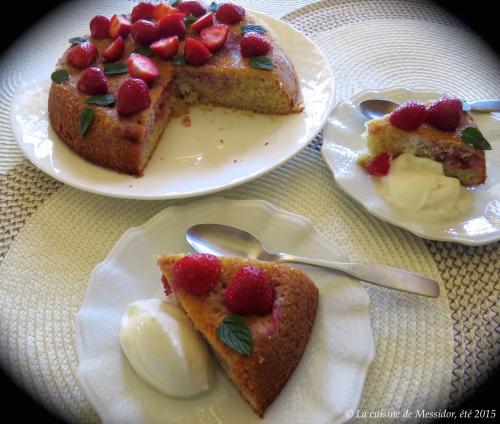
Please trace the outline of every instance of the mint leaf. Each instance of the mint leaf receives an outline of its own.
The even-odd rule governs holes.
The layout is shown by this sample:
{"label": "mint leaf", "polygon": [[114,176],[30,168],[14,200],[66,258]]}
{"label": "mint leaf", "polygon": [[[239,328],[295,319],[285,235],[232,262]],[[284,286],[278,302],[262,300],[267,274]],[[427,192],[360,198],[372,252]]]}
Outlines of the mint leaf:
{"label": "mint leaf", "polygon": [[188,15],[185,19],[185,23],[186,25],[190,25],[198,19],[193,15],[192,14]]}
{"label": "mint leaf", "polygon": [[215,332],[222,342],[240,354],[247,356],[251,355],[253,346],[253,339],[250,331],[248,327],[242,319],[236,316],[226,316]]}
{"label": "mint leaf", "polygon": [[179,66],[186,66],[187,64],[187,62],[184,56],[180,55],[176,55],[172,57],[172,59],[173,63]]}
{"label": "mint leaf", "polygon": [[484,137],[478,129],[474,127],[466,127],[461,133],[461,139],[466,143],[477,149],[486,150],[492,150],[492,148],[488,141]]}
{"label": "mint leaf", "polygon": [[252,33],[250,32],[262,34],[266,32],[266,29],[260,25],[246,24],[241,27],[241,34],[242,36],[248,33]]}
{"label": "mint leaf", "polygon": [[154,53],[153,52],[149,47],[145,46],[141,47],[139,47],[133,50],[131,53],[135,53],[143,55],[148,57],[152,57]]}
{"label": "mint leaf", "polygon": [[180,1],[181,0],[168,0],[167,3],[169,6],[173,7],[177,7],[179,5]]}
{"label": "mint leaf", "polygon": [[69,72],[65,69],[61,69],[54,71],[51,75],[51,77],[52,81],[58,84],[60,84],[64,82],[65,81],[69,80]]}
{"label": "mint leaf", "polygon": [[266,56],[255,56],[257,57],[252,57],[249,62],[250,66],[251,67],[266,70],[272,70],[273,66],[272,62],[270,58]]}
{"label": "mint leaf", "polygon": [[93,96],[88,98],[85,103],[91,104],[95,104],[101,106],[110,106],[115,104],[116,100],[116,98],[112,95],[96,95],[98,96]]}
{"label": "mint leaf", "polygon": [[216,12],[218,10],[219,6],[216,2],[213,2],[209,5],[208,10],[210,12]]}
{"label": "mint leaf", "polygon": [[84,37],[75,37],[68,40],[71,45],[78,45],[83,43],[87,41],[88,40]]}
{"label": "mint leaf", "polygon": [[128,68],[127,65],[120,62],[112,62],[114,63],[109,63],[104,65],[104,73],[107,75],[114,75],[126,73],[128,72]]}
{"label": "mint leaf", "polygon": [[95,110],[91,108],[86,108],[81,112],[80,119],[80,133],[83,137],[84,136],[90,127],[94,119],[95,115]]}

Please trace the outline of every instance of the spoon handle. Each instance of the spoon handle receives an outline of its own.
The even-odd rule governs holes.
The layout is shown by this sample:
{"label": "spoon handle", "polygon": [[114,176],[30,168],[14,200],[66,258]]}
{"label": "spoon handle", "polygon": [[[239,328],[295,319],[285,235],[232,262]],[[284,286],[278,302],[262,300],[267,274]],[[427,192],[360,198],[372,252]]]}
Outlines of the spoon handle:
{"label": "spoon handle", "polygon": [[429,297],[439,297],[439,285],[434,281],[423,276],[407,271],[376,264],[348,263],[342,263],[295,256],[281,253],[276,255],[276,259],[280,262],[297,263],[332,269],[337,270],[364,281],[384,287],[392,289]]}
{"label": "spoon handle", "polygon": [[471,111],[478,112],[500,112],[500,99],[488,99],[486,100],[481,100],[469,102],[468,103],[469,106]]}

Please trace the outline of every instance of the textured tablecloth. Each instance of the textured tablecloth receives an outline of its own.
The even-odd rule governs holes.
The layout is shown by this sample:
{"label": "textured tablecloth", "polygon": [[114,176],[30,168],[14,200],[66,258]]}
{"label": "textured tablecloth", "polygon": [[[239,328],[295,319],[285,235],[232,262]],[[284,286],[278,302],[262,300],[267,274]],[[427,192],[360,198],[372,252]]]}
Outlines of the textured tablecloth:
{"label": "textured tablecloth", "polygon": [[[353,260],[381,262],[422,273],[440,281],[443,295],[437,300],[422,299],[366,285],[372,303],[371,316],[377,347],[376,356],[368,375],[360,409],[367,411],[421,409],[434,410],[453,407],[468,396],[498,367],[500,330],[498,303],[499,298],[498,243],[476,248],[424,240],[370,216],[337,188],[319,153],[321,134],[294,159],[262,178],[216,195],[236,199],[259,198],[309,218],[319,231],[342,247]],[[151,202],[114,199],[82,192],[59,183],[41,172],[24,159],[13,138],[10,126],[10,102],[24,71],[36,63],[36,56],[47,40],[47,28],[56,28],[57,13],[68,13],[63,10],[46,18],[3,57],[0,66],[0,361],[1,365],[21,386],[53,412],[72,422],[96,421],[97,417],[78,386],[76,371],[78,360],[75,344],[74,317],[83,299],[90,270],[103,259],[125,230],[141,224],[168,205],[189,203],[193,200]],[[411,88],[435,89],[471,98],[500,97],[500,62],[485,44],[454,18],[430,3],[419,1],[380,0],[297,1],[268,1],[247,0],[240,3],[283,19],[315,40],[330,61],[336,80],[336,101],[348,98],[363,89],[405,85]],[[94,6],[80,1],[62,7],[77,10],[75,19],[93,15]],[[103,2],[99,10],[107,14],[114,10],[116,2]],[[22,62],[18,60],[20,50],[24,53]],[[51,36],[67,36],[53,31]]]}

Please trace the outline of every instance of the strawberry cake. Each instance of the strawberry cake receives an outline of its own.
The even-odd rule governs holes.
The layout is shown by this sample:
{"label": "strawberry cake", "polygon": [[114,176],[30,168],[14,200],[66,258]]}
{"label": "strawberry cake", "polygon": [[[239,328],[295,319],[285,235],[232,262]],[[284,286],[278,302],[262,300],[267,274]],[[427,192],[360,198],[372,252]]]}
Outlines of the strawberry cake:
{"label": "strawberry cake", "polygon": [[198,331],[203,335],[215,354],[221,366],[244,398],[259,416],[263,416],[266,409],[280,393],[299,363],[311,334],[316,315],[318,300],[318,290],[314,283],[301,271],[282,264],[234,258],[219,258],[205,253],[185,256],[172,255],[159,258],[158,263],[163,274],[162,279],[167,296],[173,293]]}
{"label": "strawberry cake", "polygon": [[199,1],[170,1],[169,4],[141,2],[133,8],[130,15],[96,16],[90,21],[90,36],[71,38],[71,46],[60,59],[53,74],[48,104],[49,118],[53,129],[64,142],[80,155],[93,163],[125,173],[141,176],[146,165],[171,117],[183,111],[191,104],[202,103],[266,114],[290,114],[303,110],[298,81],[294,67],[270,30],[240,6],[230,3],[213,3],[208,6]]}
{"label": "strawberry cake", "polygon": [[373,119],[366,124],[366,135],[369,154],[361,158],[360,163],[365,166],[369,173],[376,176],[383,176],[388,174],[390,168],[391,160],[403,153],[409,153],[421,157],[429,158],[442,163],[444,174],[449,177],[455,177],[465,186],[483,184],[486,178],[486,170],[485,151],[491,149],[490,145],[481,134],[472,116],[463,110],[463,104],[460,99],[451,97],[444,97],[425,104],[413,101],[407,102],[390,114],[378,119]]}

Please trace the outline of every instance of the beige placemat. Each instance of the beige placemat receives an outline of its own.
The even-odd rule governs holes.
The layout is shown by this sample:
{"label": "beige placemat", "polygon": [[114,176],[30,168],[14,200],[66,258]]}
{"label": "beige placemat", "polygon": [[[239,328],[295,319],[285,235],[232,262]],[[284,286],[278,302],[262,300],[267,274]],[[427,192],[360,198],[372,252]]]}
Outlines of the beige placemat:
{"label": "beige placemat", "polygon": [[[463,311],[449,310],[447,298],[424,303],[404,295],[389,295],[381,289],[368,288],[373,305],[373,325],[377,340],[377,356],[368,376],[362,408],[415,408],[423,405],[428,409],[445,407],[451,394],[454,400],[466,394],[491,372],[498,359],[498,265],[492,258],[498,252],[498,245],[478,249],[452,248],[447,244],[429,243],[429,251],[422,240],[370,217],[335,188],[329,173],[318,154],[318,140],[292,161],[267,176],[222,194],[232,198],[262,198],[280,207],[308,216],[322,233],[343,246],[353,259],[385,262],[439,278],[439,270],[449,290],[463,287],[460,274],[453,276],[454,269],[462,270],[464,257],[476,255],[476,260],[490,263],[485,274],[480,268],[472,286],[455,297],[447,293],[453,307],[456,299]],[[13,142],[8,123],[8,105],[21,74],[20,69],[11,70],[3,59],[2,64],[0,114],[0,200],[2,208],[0,251],[4,262],[0,270],[0,362],[33,396],[70,421],[94,421],[96,416],[79,389],[75,375],[77,360],[74,344],[73,319],[83,297],[89,272],[109,251],[121,233],[131,226],[140,224],[167,205],[186,202],[144,202],[110,199],[81,192],[64,186],[39,172],[26,162]],[[490,54],[477,40],[469,45],[470,33],[444,13],[438,13],[428,4],[420,2],[380,1],[333,1],[317,3],[286,16],[286,20],[309,34],[318,34],[316,38],[325,50],[336,40],[321,42],[318,31],[326,31],[383,19],[404,19],[444,25],[459,32],[468,41],[464,49],[475,51],[482,60]],[[388,72],[385,80],[371,74],[364,80],[358,77],[356,86],[351,83],[352,75],[339,73],[335,66],[344,64],[336,50],[328,54],[337,76],[337,100],[347,97],[359,88],[395,85]],[[470,316],[466,305],[476,304],[476,314],[469,330],[463,326]],[[484,275],[491,275],[487,292],[477,291]],[[36,42],[27,48],[26,57],[36,57]],[[489,303],[492,310],[478,319],[480,309]],[[490,356],[478,366],[483,346]],[[112,11],[114,2],[106,2],[104,6]],[[360,69],[353,59],[351,70]],[[40,25],[37,35],[45,33]],[[492,69],[487,60],[485,69]]]}

